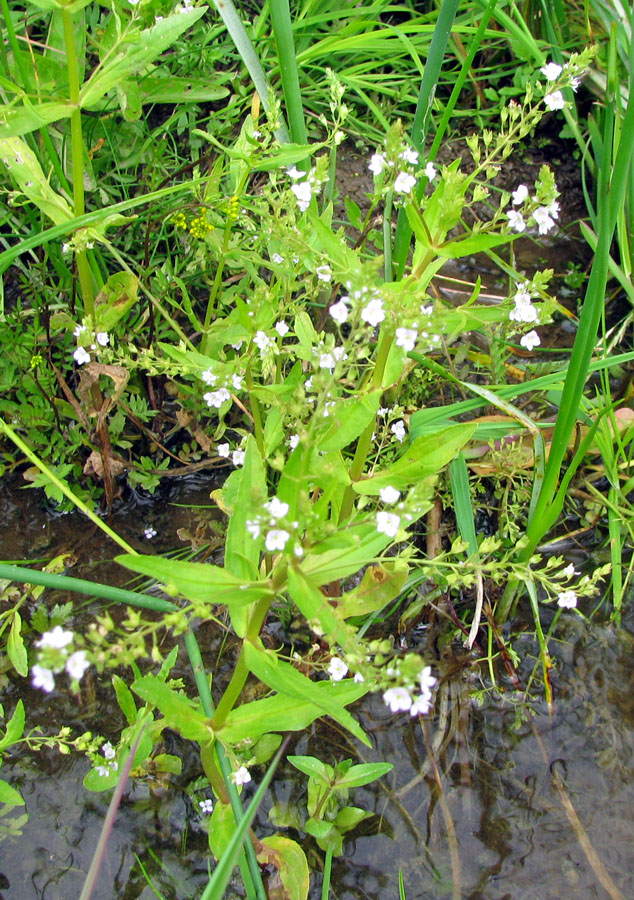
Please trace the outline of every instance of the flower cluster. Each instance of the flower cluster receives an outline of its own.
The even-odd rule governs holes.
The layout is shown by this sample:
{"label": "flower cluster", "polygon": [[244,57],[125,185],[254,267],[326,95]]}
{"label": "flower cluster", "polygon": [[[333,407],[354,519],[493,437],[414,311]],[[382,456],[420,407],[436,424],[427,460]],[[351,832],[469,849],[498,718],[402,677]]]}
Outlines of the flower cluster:
{"label": "flower cluster", "polygon": [[315,167],[308,172],[300,170],[294,165],[287,170],[287,174],[292,180],[291,190],[295,197],[300,212],[305,212],[308,208],[313,197],[318,194],[324,182],[317,174]]}
{"label": "flower cluster", "polygon": [[[411,716],[428,714],[433,701],[432,691],[438,680],[432,675],[430,666],[426,666],[419,672],[417,682],[406,686],[400,685],[387,689],[383,694],[383,700],[393,713],[404,711],[409,711]],[[398,674],[394,669],[388,669],[388,673]]]}
{"label": "flower cluster", "polygon": [[118,770],[118,764],[115,758],[116,752],[111,743],[108,741],[101,748],[105,764],[101,762],[98,763],[95,768],[98,775],[102,777],[106,777],[112,772]]}
{"label": "flower cluster", "polygon": [[[299,524],[296,520],[289,524],[286,520],[289,510],[289,505],[275,496],[264,504],[265,513],[257,516],[253,519],[247,520],[246,525],[247,530],[256,541],[264,533],[265,548],[269,552],[275,552],[284,551],[289,543],[292,533],[297,531]],[[300,543],[296,542],[292,550],[296,556],[303,556],[303,550]]]}
{"label": "flower cluster", "polygon": [[235,373],[225,378],[221,378],[209,368],[201,373],[201,379],[206,385],[216,388],[212,391],[209,391],[203,394],[203,398],[209,407],[219,409],[227,402],[231,400],[231,392],[236,392],[243,389],[244,380],[244,376]]}
{"label": "flower cluster", "polygon": [[73,336],[78,339],[78,346],[72,355],[75,361],[79,366],[91,362],[91,356],[89,351],[98,351],[99,347],[105,347],[109,345],[110,341],[110,335],[106,332],[101,332],[91,333],[85,324],[78,324],[73,331]]}
{"label": "flower cluster", "polygon": [[[382,152],[377,151],[371,156],[368,168],[376,180],[382,177],[388,171],[393,178],[391,185],[396,194],[410,195],[418,181],[412,170],[419,165],[419,153],[408,146],[401,146],[396,153],[388,151]],[[430,181],[436,177],[437,172],[432,162],[427,162],[423,172]]]}
{"label": "flower cluster", "polygon": [[32,666],[31,670],[33,687],[42,689],[49,694],[55,687],[55,675],[65,670],[72,680],[73,686],[77,685],[89,665],[85,650],[77,650],[71,653],[74,636],[72,631],[64,631],[61,626],[57,625],[50,631],[43,634],[35,644],[41,651],[38,655],[38,663]]}

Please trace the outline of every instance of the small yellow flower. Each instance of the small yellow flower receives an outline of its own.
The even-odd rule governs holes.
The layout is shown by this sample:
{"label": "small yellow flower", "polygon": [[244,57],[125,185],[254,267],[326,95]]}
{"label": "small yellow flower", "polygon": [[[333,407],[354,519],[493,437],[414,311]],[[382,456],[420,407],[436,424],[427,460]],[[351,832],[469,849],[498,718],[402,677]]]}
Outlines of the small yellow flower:
{"label": "small yellow flower", "polygon": [[36,353],[31,357],[30,362],[30,369],[34,369],[41,365],[43,361],[43,357],[40,353]]}
{"label": "small yellow flower", "polygon": [[178,212],[171,215],[171,220],[177,228],[181,228],[183,230],[187,230],[187,221],[185,216],[183,212]]}
{"label": "small yellow flower", "polygon": [[189,226],[189,232],[193,237],[203,239],[211,231],[212,231],[214,227],[202,214],[192,220]]}

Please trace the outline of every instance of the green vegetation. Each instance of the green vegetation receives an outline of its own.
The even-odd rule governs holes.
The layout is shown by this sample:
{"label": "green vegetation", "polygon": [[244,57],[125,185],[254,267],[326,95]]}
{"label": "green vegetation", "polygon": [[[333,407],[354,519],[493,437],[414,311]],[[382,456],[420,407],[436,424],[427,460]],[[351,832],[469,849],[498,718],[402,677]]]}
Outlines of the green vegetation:
{"label": "green vegetation", "polygon": [[[22,8],[0,0],[4,26],[0,55],[0,177],[6,200],[0,226],[4,288],[0,313],[0,439],[3,474],[24,473],[61,511],[79,508],[125,552],[116,560],[173,599],[73,579],[59,559],[36,571],[8,560],[0,566],[6,603],[0,621],[9,672],[43,690],[79,690],[88,666],[108,675],[126,724],[116,741],[94,734],[44,733],[20,700],[8,714],[0,752],[22,745],[83,752],[93,764],[83,783],[89,791],[115,791],[82,899],[89,898],[127,778],[181,772],[181,759],[162,748],[166,728],[198,747],[210,852],[217,864],[202,897],[221,898],[237,864],[247,898],[265,898],[261,866],[278,869],[281,897],[305,900],[313,874],[301,845],[281,831],[257,840],[249,828],[292,734],[327,716],[365,746],[370,742],[350,707],[376,691],[391,711],[425,720],[443,671],[433,654],[399,650],[394,635],[440,608],[442,640],[476,647],[489,686],[521,660],[500,627],[513,622],[519,606],[529,610],[541,657],[529,680],[552,703],[549,644],[560,615],[592,616],[594,599],[617,623],[628,595],[633,528],[629,389],[613,391],[634,357],[627,340],[633,314],[614,315],[605,294],[631,302],[634,126],[632,19],[619,4],[596,0],[586,9],[478,2],[330,4],[269,0],[260,7],[117,0],[108,7],[82,0],[34,0]],[[223,467],[227,478],[211,498],[223,517],[223,553],[186,559],[139,554],[105,522],[119,488],[154,492],[167,472]],[[306,810],[273,808],[270,822],[310,834],[323,854],[322,898],[328,896],[332,859],[369,812],[349,804],[349,792],[386,774],[389,763],[327,762],[305,755],[286,758],[308,778]],[[566,222],[556,167],[540,162],[515,175],[513,167],[541,142],[565,141],[577,164],[588,213],[580,229],[592,252],[588,270],[567,258],[559,270],[519,262],[518,241],[553,242]],[[586,515],[571,487],[595,503],[596,541],[609,547],[609,563],[582,571],[547,545]],[[29,612],[18,583],[88,594],[105,602],[87,629],[75,629],[72,604]],[[198,625],[211,620],[231,634],[231,675],[211,686],[197,639]],[[309,644],[271,649],[261,638],[266,621],[298,617],[311,636]],[[454,272],[477,257],[496,267],[496,284],[458,282]],[[575,326],[571,350],[548,338],[562,320]],[[191,666],[190,684],[173,674],[181,638]],[[0,801],[21,806],[18,790],[0,781]],[[340,178],[355,158],[361,192]],[[259,788],[245,810],[240,790],[258,776]],[[486,504],[493,524],[486,535],[477,523]],[[563,277],[574,304],[557,295]]]}

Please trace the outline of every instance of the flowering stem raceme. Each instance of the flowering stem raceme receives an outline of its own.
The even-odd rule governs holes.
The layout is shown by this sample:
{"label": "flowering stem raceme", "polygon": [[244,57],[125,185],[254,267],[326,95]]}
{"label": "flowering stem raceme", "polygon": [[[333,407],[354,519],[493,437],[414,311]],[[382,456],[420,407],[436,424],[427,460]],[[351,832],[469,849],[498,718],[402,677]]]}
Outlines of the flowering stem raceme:
{"label": "flowering stem raceme", "polygon": [[[72,15],[65,9],[61,10],[65,43],[70,103],[74,108],[70,118],[72,158],[74,215],[80,217],[85,211],[84,193],[83,144],[80,99],[79,69],[75,50],[73,22]],[[77,250],[76,257],[79,277],[83,298],[85,315],[94,318],[94,300],[90,268],[85,249]]]}

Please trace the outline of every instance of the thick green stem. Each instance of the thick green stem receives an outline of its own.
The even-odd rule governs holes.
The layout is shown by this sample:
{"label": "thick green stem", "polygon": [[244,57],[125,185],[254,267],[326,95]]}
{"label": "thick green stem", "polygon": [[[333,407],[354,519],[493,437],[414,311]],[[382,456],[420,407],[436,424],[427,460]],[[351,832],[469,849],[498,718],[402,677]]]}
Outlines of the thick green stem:
{"label": "thick green stem", "polygon": [[[66,54],[67,72],[69,83],[69,102],[74,108],[70,118],[73,195],[74,212],[75,216],[83,215],[85,210],[83,157],[83,140],[81,116],[79,70],[74,41],[72,15],[63,8],[62,16]],[[94,300],[90,268],[85,250],[78,250],[76,254],[77,265],[84,305],[84,314],[94,318]]]}
{"label": "thick green stem", "polygon": [[253,391],[253,383],[250,363],[246,368],[245,377],[245,381],[249,398],[249,404],[252,412],[256,444],[261,456],[265,458],[264,441],[264,433],[261,412],[258,400]]}

